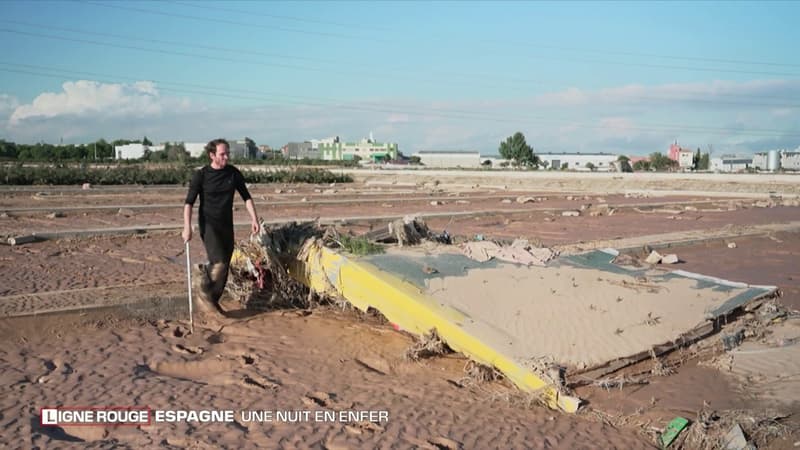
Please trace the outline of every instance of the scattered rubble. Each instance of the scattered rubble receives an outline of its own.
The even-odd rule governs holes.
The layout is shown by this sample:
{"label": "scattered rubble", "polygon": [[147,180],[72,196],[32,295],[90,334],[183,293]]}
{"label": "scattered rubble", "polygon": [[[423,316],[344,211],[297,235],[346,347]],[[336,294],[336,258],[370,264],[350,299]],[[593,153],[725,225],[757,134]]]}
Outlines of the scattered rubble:
{"label": "scattered rubble", "polygon": [[412,346],[407,349],[404,355],[405,358],[412,361],[417,361],[421,359],[433,357],[448,354],[453,352],[439,336],[436,330],[432,329],[421,337],[417,338]]}
{"label": "scattered rubble", "polygon": [[565,217],[577,217],[581,215],[579,210],[568,210],[562,212],[561,215]]}
{"label": "scattered rubble", "polygon": [[646,263],[651,264],[656,264],[660,263],[663,257],[662,255],[657,252],[657,251],[653,250],[645,260]]}
{"label": "scattered rubble", "polygon": [[[782,422],[790,414],[775,410],[745,411],[741,410],[716,411],[705,408],[699,412],[695,421],[689,426],[688,431],[682,434],[673,444],[672,448],[700,450],[739,448],[747,448],[752,445],[756,448],[761,448],[773,439],[789,435],[789,427]],[[739,434],[735,428],[739,428],[743,435],[749,437],[749,441],[745,447],[730,446],[735,443],[728,439],[731,438],[740,443]]]}
{"label": "scattered rubble", "polygon": [[488,241],[473,241],[464,243],[460,245],[461,251],[468,257],[480,262],[485,262],[493,259],[530,266],[530,265],[545,266],[547,262],[556,257],[557,253],[548,248],[532,246],[526,239],[515,239],[511,245],[507,246],[502,246],[496,242]]}
{"label": "scattered rubble", "polygon": [[667,254],[661,258],[661,263],[664,264],[675,264],[681,261],[679,259],[676,254]]}

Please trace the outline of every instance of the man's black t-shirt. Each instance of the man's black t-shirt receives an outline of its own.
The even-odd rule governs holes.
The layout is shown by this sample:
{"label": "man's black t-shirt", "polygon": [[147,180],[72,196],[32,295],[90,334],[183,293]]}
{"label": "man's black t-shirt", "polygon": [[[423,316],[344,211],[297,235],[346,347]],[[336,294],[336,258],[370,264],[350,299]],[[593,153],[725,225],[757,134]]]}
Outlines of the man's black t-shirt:
{"label": "man's black t-shirt", "polygon": [[193,205],[199,194],[200,198],[199,217],[201,227],[207,223],[219,226],[232,228],[233,222],[233,203],[234,191],[238,191],[244,202],[252,198],[245,184],[243,176],[239,170],[230,164],[221,169],[215,169],[209,166],[205,166],[194,173],[185,202],[187,204]]}

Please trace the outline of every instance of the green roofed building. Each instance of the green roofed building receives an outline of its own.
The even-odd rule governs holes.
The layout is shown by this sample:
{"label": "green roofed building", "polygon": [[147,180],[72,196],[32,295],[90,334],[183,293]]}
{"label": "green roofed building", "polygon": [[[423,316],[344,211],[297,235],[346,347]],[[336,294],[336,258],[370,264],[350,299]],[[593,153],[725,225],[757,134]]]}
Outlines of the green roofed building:
{"label": "green roofed building", "polygon": [[357,142],[343,142],[337,139],[334,142],[320,143],[318,149],[323,160],[352,160],[357,159],[375,162],[389,161],[397,159],[398,153],[398,143],[380,143],[374,141],[370,132],[370,137]]}

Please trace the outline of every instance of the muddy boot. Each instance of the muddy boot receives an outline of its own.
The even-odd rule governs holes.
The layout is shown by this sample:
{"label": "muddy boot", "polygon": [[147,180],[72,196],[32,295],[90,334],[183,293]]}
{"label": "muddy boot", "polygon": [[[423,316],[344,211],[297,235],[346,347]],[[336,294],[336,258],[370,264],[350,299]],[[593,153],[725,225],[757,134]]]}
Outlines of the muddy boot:
{"label": "muddy boot", "polygon": [[210,282],[210,298],[216,308],[221,312],[223,312],[220,304],[220,300],[224,292],[227,281],[229,270],[229,265],[222,263],[216,263],[210,266],[208,271]]}
{"label": "muddy boot", "polygon": [[203,264],[198,264],[193,266],[192,281],[193,290],[195,294],[193,300],[196,310],[200,313],[216,312],[217,310],[214,303],[212,293],[212,283],[209,274],[207,265]]}

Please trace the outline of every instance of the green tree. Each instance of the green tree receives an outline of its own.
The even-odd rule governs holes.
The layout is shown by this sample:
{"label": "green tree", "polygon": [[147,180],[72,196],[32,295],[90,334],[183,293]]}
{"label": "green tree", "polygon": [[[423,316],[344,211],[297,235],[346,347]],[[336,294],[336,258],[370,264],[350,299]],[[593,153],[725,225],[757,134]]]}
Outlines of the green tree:
{"label": "green tree", "polygon": [[700,160],[698,166],[698,170],[709,170],[710,166],[710,154],[707,152],[701,155]]}
{"label": "green tree", "polygon": [[141,143],[146,146],[151,146],[154,144],[145,136],[144,136]]}
{"label": "green tree", "polygon": [[538,159],[535,155],[532,147],[528,145],[522,132],[516,132],[514,135],[509,137],[504,141],[500,143],[499,150],[500,155],[505,159],[513,161],[514,165],[519,165],[536,166]]}
{"label": "green tree", "polygon": [[699,147],[698,147],[693,157],[692,168],[693,171],[699,170],[699,166],[701,158],[701,151]]}
{"label": "green tree", "polygon": [[587,168],[591,171],[595,171],[596,167],[593,163],[589,162],[584,166]]}
{"label": "green tree", "polygon": [[96,150],[97,159],[114,158],[114,148],[112,144],[108,142],[104,139],[100,139],[92,145],[97,148],[91,148],[92,154],[88,156],[94,159],[94,151]]}
{"label": "green tree", "polygon": [[421,158],[418,156],[413,156],[409,157],[409,164],[421,164]]}
{"label": "green tree", "polygon": [[16,143],[12,142],[8,142],[4,140],[0,140],[0,157],[5,158],[13,159],[17,158],[18,154],[18,149]]}
{"label": "green tree", "polygon": [[658,171],[665,171],[670,170],[678,166],[678,162],[673,160],[659,152],[655,152],[650,155],[650,167]]}
{"label": "green tree", "polygon": [[164,152],[167,160],[172,161],[177,161],[184,162],[189,160],[190,156],[183,143],[174,143],[176,144],[165,143],[165,148]]}
{"label": "green tree", "polygon": [[629,173],[633,172],[633,168],[630,163],[630,158],[625,155],[619,155],[617,159],[618,166],[620,171],[623,172]]}
{"label": "green tree", "polygon": [[649,161],[645,160],[637,160],[633,165],[633,170],[638,171],[649,171],[651,165]]}

